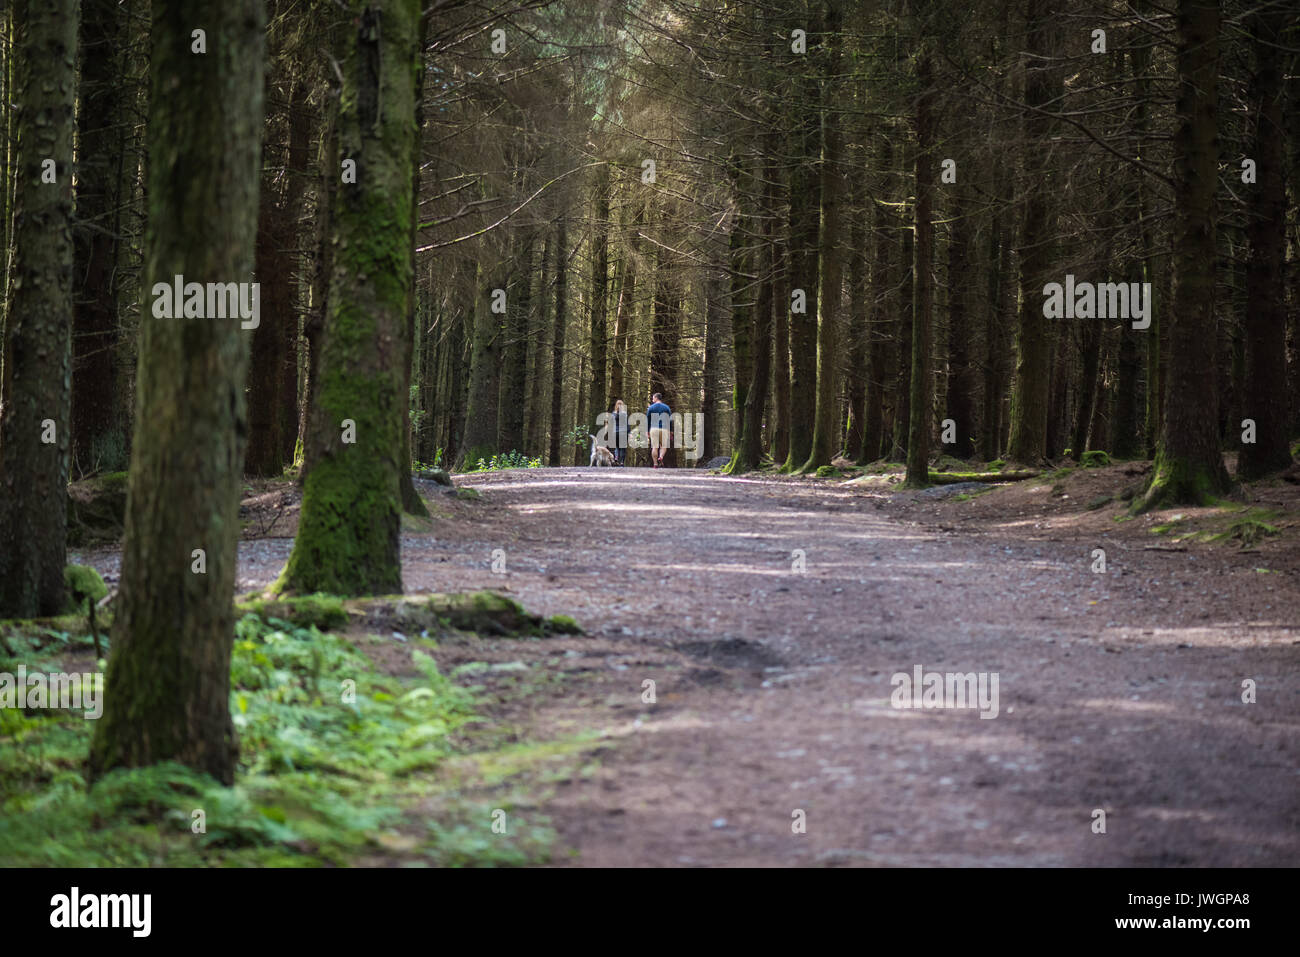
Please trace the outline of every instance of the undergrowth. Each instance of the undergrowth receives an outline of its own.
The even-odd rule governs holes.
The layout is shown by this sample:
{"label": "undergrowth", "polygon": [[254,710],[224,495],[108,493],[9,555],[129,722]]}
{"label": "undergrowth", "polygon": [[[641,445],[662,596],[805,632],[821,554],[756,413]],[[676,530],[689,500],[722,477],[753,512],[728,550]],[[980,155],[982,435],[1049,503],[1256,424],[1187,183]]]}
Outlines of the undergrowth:
{"label": "undergrowth", "polygon": [[[176,764],[112,771],[88,790],[83,773],[93,724],[76,711],[0,709],[0,866],[315,866],[366,862],[443,866],[523,865],[548,860],[552,832],[515,816],[508,793],[482,805],[465,796],[468,782],[458,779],[454,788],[439,782],[438,768],[448,758],[483,760],[470,746],[477,717],[472,694],[440,673],[431,657],[412,651],[414,677],[385,675],[345,637],[249,613],[237,623],[232,662],[231,714],[240,740],[240,767],[233,788]],[[13,649],[14,659],[0,659],[0,670],[12,672],[19,663],[52,670],[70,640],[58,632]],[[505,834],[491,829],[496,810],[507,811]]]}

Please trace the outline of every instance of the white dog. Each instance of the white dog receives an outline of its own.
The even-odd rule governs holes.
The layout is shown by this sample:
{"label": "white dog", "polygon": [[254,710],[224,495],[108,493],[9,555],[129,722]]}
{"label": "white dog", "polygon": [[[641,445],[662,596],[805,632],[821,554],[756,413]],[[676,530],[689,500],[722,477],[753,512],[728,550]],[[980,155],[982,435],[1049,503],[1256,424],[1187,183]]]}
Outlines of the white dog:
{"label": "white dog", "polygon": [[589,433],[592,444],[591,451],[590,466],[594,467],[599,466],[614,466],[614,457],[612,452],[609,448],[597,445],[597,440],[595,436]]}

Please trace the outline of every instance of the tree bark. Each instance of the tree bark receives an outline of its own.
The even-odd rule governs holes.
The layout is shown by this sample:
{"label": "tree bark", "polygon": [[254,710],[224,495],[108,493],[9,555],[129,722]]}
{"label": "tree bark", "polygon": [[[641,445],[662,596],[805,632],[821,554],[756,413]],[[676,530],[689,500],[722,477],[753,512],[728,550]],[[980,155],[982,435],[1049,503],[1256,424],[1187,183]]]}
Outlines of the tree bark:
{"label": "tree bark", "polygon": [[932,102],[933,98],[932,71],[929,52],[923,51],[918,57],[917,78],[920,89],[916,110],[917,151],[915,157],[915,245],[912,329],[912,368],[910,388],[910,413],[907,457],[906,486],[915,488],[928,486],[928,459],[932,425],[933,397],[931,354],[933,346],[931,265],[933,240],[932,201],[934,171]]}
{"label": "tree bark", "polygon": [[1246,280],[1247,288],[1244,416],[1255,421],[1255,442],[1243,444],[1238,461],[1238,477],[1250,480],[1290,466],[1292,458],[1289,450],[1286,353],[1285,255],[1286,197],[1283,174],[1285,137],[1279,43],[1285,19],[1279,10],[1254,15],[1250,24],[1255,56],[1255,68],[1251,90],[1254,143],[1252,154],[1257,170],[1257,184],[1249,187],[1249,218],[1247,228],[1250,250]]}
{"label": "tree bark", "polygon": [[1057,12],[1035,0],[1029,0],[1028,9],[1024,128],[1027,140],[1037,145],[1025,163],[1028,185],[1020,238],[1020,302],[1015,375],[1011,397],[1011,434],[1006,457],[1016,462],[1035,466],[1044,460],[1048,450],[1049,401],[1053,355],[1053,329],[1042,310],[1044,285],[1056,263],[1051,238],[1054,234],[1050,145],[1056,122],[1042,110],[1051,110],[1063,87],[1062,66],[1059,62]]}
{"label": "tree bark", "polygon": [[531,291],[534,254],[534,237],[529,234],[518,237],[523,256],[515,268],[515,279],[508,303],[505,321],[505,344],[500,385],[498,424],[498,438],[499,452],[522,452],[525,448],[524,434],[527,356],[529,346],[528,325],[532,310]]}
{"label": "tree bark", "polygon": [[396,0],[380,8],[365,0],[354,0],[340,28],[343,87],[337,124],[341,157],[356,161],[356,183],[340,183],[335,194],[332,220],[334,248],[312,433],[322,444],[305,484],[299,527],[293,551],[275,589],[282,592],[354,595],[391,593],[402,589],[400,553],[401,481],[405,461],[408,406],[409,350],[406,344],[413,289],[411,237],[414,197],[412,172],[417,140],[416,118],[419,0]]}
{"label": "tree bark", "polygon": [[[828,465],[838,451],[839,437],[837,426],[839,345],[839,330],[842,294],[843,260],[841,240],[846,183],[841,166],[843,151],[843,135],[838,114],[833,108],[822,111],[822,155],[819,173],[821,216],[818,246],[820,254],[817,306],[816,381],[813,429],[810,447],[800,471],[809,472]],[[842,18],[838,3],[827,2],[825,21],[827,57],[825,99],[832,108],[838,104],[838,80],[841,43],[839,34]]]}
{"label": "tree bark", "polygon": [[1152,479],[1138,509],[1145,511],[1171,504],[1202,504],[1227,491],[1230,482],[1222,460],[1216,416],[1215,367],[1215,190],[1217,186],[1217,94],[1220,16],[1218,0],[1179,0],[1176,14],[1178,89],[1174,151],[1175,185],[1173,247],[1174,290],[1163,423]]}
{"label": "tree bark", "polygon": [[63,572],[66,554],[66,498],[71,442],[70,363],[74,248],[72,234],[72,135],[74,119],[74,67],[77,45],[77,8],[75,0],[20,0],[14,9],[15,41],[13,46],[17,142],[13,220],[14,243],[5,332],[0,433],[0,531],[0,618],[59,614],[65,595]]}
{"label": "tree bark", "polygon": [[[103,716],[96,723],[88,764],[91,780],[118,766],[135,767],[173,760],[232,784],[238,747],[229,713],[231,655],[238,533],[238,504],[247,420],[244,391],[249,339],[238,318],[157,318],[147,303],[141,317],[136,428],[132,453],[120,591],[117,598]],[[184,275],[186,282],[247,282],[252,280],[263,113],[264,5],[256,0],[193,0],[184,6],[155,0],[152,12],[146,289]],[[203,23],[208,53],[191,53],[191,29]]]}
{"label": "tree bark", "polygon": [[77,147],[76,225],[73,231],[75,270],[72,377],[72,460],[80,475],[100,469],[101,442],[117,429],[118,403],[114,357],[118,338],[118,283],[116,270],[120,224],[120,165],[126,144],[123,134],[126,91],[124,76],[127,19],[125,8],[113,0],[82,0],[80,39],[80,79],[77,119]]}
{"label": "tree bark", "polygon": [[[790,175],[789,290],[802,289],[805,295],[806,309],[802,312],[793,312],[790,301],[775,303],[775,308],[789,312],[790,351],[789,450],[782,467],[783,471],[796,471],[806,464],[810,456],[816,419],[818,311],[819,307],[820,251],[819,236],[821,205],[821,86],[819,78],[811,67],[819,51],[819,45],[812,39],[822,31],[818,24],[808,26],[808,55],[810,67],[800,87],[799,119],[793,138],[793,150],[797,159]],[[782,365],[783,359],[778,356],[777,367]]]}
{"label": "tree bark", "polygon": [[[970,212],[965,201],[965,190],[960,181],[951,186],[953,200],[951,204],[948,257],[949,378],[946,400],[946,415],[956,426],[955,442],[946,451],[958,459],[969,459],[974,453],[976,394],[976,370],[971,358],[973,346],[970,321],[969,294],[972,273],[970,259],[972,253]],[[965,127],[960,127],[959,142],[965,142]],[[930,160],[932,171],[935,159]]]}
{"label": "tree bark", "polygon": [[596,204],[592,257],[590,332],[589,341],[591,360],[590,376],[587,382],[588,396],[588,422],[594,435],[598,430],[595,420],[600,413],[610,411],[606,390],[607,360],[607,300],[609,261],[608,246],[608,232],[610,212],[609,186],[609,166],[601,166],[596,179]]}
{"label": "tree bark", "polygon": [[562,409],[566,329],[567,323],[567,279],[568,267],[567,222],[562,216],[557,223],[556,244],[556,289],[554,331],[552,342],[552,377],[548,463],[553,466],[561,465]]}

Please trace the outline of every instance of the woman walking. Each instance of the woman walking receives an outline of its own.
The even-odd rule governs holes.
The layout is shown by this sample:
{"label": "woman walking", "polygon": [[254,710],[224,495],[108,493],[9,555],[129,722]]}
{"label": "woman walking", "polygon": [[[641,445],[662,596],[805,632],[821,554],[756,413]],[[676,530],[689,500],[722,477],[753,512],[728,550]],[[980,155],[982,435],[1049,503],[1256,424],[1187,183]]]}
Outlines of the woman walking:
{"label": "woman walking", "polygon": [[621,466],[625,464],[628,441],[628,413],[624,401],[620,399],[615,402],[611,420],[615,464]]}

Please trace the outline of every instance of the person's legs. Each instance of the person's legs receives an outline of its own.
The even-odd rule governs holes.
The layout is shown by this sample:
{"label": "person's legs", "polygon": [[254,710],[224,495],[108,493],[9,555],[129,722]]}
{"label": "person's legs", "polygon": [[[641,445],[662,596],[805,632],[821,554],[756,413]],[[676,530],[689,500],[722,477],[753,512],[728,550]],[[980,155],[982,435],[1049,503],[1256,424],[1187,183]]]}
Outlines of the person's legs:
{"label": "person's legs", "polygon": [[650,447],[652,466],[657,468],[662,466],[663,456],[666,449],[667,439],[667,430],[660,428],[649,429]]}

